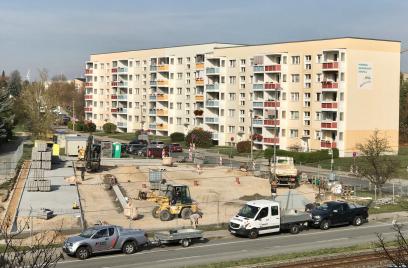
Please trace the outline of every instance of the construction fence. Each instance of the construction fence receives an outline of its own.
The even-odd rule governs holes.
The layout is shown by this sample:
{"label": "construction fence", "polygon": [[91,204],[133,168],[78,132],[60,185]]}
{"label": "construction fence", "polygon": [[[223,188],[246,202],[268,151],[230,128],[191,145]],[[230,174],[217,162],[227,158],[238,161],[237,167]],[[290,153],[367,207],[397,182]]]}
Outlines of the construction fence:
{"label": "construction fence", "polygon": [[23,154],[23,151],[24,143],[22,142],[13,153],[10,153],[4,156],[0,159],[0,183],[2,183],[12,178],[16,175],[16,168]]}

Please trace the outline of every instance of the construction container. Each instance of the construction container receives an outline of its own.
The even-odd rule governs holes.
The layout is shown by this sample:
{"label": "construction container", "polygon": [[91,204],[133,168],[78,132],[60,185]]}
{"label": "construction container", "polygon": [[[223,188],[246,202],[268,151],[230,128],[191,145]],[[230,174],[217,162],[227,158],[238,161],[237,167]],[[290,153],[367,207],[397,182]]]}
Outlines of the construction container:
{"label": "construction container", "polygon": [[82,148],[85,149],[87,144],[88,137],[78,136],[66,136],[65,139],[66,143],[65,144],[65,152],[67,156],[78,156],[78,148]]}
{"label": "construction container", "polygon": [[101,144],[101,158],[111,158],[112,156],[112,142],[110,141],[102,141]]}
{"label": "construction container", "polygon": [[112,146],[112,157],[115,158],[120,158],[121,156],[121,143],[113,143]]}

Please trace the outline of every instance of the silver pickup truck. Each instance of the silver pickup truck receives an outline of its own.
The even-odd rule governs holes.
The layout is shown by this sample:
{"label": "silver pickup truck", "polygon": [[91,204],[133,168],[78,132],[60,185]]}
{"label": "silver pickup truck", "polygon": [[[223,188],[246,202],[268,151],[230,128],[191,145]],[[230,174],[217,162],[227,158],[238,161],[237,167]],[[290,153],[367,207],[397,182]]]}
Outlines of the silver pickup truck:
{"label": "silver pickup truck", "polygon": [[125,229],[121,227],[112,225],[100,225],[102,226],[97,226],[87,229],[79,235],[70,237],[64,241],[63,250],[67,255],[74,256],[80,259],[86,259],[94,253],[117,251],[122,251],[126,254],[131,254],[136,252],[139,246],[145,245],[148,241],[147,235],[143,230],[137,229]]}

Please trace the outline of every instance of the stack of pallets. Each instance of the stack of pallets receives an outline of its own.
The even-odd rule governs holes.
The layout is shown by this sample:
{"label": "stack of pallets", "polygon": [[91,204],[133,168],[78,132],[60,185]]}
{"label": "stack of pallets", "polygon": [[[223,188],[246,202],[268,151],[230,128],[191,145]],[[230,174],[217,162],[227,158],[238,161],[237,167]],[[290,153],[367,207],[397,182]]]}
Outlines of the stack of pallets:
{"label": "stack of pallets", "polygon": [[34,192],[46,192],[51,191],[51,182],[49,179],[45,179],[44,170],[51,170],[51,166],[52,152],[47,150],[47,143],[38,143],[36,147],[33,148],[32,153],[32,160],[31,167],[33,174],[33,178],[30,178],[27,182],[27,191]]}

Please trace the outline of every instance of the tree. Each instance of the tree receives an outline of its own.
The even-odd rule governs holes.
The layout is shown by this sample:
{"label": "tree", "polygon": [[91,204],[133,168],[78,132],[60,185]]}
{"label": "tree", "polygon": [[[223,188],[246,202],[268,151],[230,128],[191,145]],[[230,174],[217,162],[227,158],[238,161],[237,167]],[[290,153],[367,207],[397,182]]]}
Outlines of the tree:
{"label": "tree", "polygon": [[370,136],[365,144],[357,144],[357,149],[361,152],[362,156],[358,158],[357,163],[358,171],[359,175],[368,179],[371,183],[375,185],[379,192],[379,196],[381,196],[381,187],[390,179],[395,175],[399,166],[399,162],[398,159],[386,154],[392,152],[392,151],[387,138],[385,137],[381,137],[379,131],[375,130],[373,134]]}
{"label": "tree", "polygon": [[18,70],[14,70],[10,75],[8,83],[8,88],[11,95],[15,97],[19,96],[22,89],[22,81],[21,76]]}
{"label": "tree", "polygon": [[8,86],[7,81],[8,79],[5,74],[5,72],[3,69],[2,74],[0,78],[0,88],[7,88],[7,84]]}
{"label": "tree", "polygon": [[12,128],[14,116],[12,112],[12,108],[13,102],[12,98],[10,98],[7,88],[2,87],[4,88],[0,88],[0,144],[5,142],[6,141],[11,138],[12,134]]}
{"label": "tree", "polygon": [[395,232],[395,236],[396,246],[389,246],[382,235],[383,234],[377,234],[378,240],[377,245],[380,249],[376,251],[386,258],[396,267],[408,267],[408,239],[403,233],[401,224],[397,224],[395,223],[393,228]]}
{"label": "tree", "polygon": [[111,123],[106,123],[103,125],[103,129],[105,133],[114,133],[116,131],[117,127],[115,124]]}
{"label": "tree", "polygon": [[408,131],[407,133],[408,125],[408,81],[404,81],[402,77],[401,76],[400,83],[400,109],[399,113],[400,127],[400,140],[405,143],[408,142]]}
{"label": "tree", "polygon": [[237,146],[237,152],[240,153],[250,153],[251,151],[251,141],[240,141],[239,143],[238,141],[236,148]]}
{"label": "tree", "polygon": [[65,75],[61,73],[62,74],[55,75],[50,79],[54,82],[66,82],[67,80],[66,76]]}
{"label": "tree", "polygon": [[274,155],[274,153],[273,148],[268,148],[264,150],[264,158],[268,160],[269,166],[271,166],[271,162]]}
{"label": "tree", "polygon": [[181,142],[185,140],[185,136],[184,133],[179,132],[175,132],[171,134],[170,133],[170,138],[172,142]]}
{"label": "tree", "polygon": [[208,131],[206,131],[201,128],[195,128],[188,133],[186,137],[186,142],[187,144],[194,143],[197,147],[206,148],[213,146],[212,139],[212,133]]}

